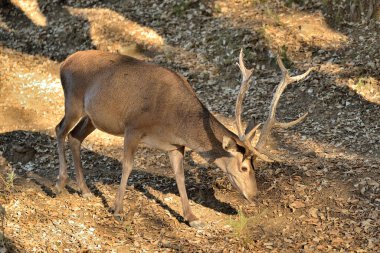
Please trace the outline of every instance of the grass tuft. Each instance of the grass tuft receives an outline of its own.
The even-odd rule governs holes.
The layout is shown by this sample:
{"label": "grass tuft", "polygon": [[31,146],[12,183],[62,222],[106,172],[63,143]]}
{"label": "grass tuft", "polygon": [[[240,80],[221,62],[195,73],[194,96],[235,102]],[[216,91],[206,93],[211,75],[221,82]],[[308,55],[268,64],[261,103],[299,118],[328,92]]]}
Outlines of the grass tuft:
{"label": "grass tuft", "polygon": [[230,219],[229,224],[232,228],[235,234],[239,236],[243,234],[246,230],[249,219],[247,216],[246,217],[242,210],[239,210],[238,213],[238,219],[236,220]]}

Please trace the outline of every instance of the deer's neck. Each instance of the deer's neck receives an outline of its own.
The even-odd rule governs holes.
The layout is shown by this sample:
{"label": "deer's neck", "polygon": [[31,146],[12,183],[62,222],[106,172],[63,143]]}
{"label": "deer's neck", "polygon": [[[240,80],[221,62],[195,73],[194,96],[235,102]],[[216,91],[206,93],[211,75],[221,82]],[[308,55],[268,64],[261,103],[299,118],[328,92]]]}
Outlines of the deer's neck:
{"label": "deer's neck", "polygon": [[228,136],[238,140],[237,136],[229,130],[221,123],[204,107],[204,112],[198,120],[194,122],[195,124],[192,129],[192,133],[188,141],[187,146],[196,152],[204,158],[210,162],[214,162],[216,159],[224,157],[229,156],[229,153],[224,150],[222,145],[224,136]]}

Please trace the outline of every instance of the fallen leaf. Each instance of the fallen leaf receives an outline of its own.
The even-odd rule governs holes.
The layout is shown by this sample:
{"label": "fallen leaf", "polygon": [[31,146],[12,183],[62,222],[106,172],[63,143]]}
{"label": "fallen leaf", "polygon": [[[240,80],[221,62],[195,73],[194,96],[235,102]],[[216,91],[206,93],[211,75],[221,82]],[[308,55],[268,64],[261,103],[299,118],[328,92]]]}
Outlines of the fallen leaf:
{"label": "fallen leaf", "polygon": [[338,237],[339,238],[335,238],[332,240],[332,244],[335,245],[339,245],[343,243],[345,241],[343,239]]}
{"label": "fallen leaf", "polygon": [[314,218],[318,218],[318,209],[313,207],[309,209],[308,212],[309,216]]}
{"label": "fallen leaf", "polygon": [[288,206],[292,209],[293,213],[296,209],[304,208],[305,207],[305,203],[299,200],[297,200],[295,201]]}

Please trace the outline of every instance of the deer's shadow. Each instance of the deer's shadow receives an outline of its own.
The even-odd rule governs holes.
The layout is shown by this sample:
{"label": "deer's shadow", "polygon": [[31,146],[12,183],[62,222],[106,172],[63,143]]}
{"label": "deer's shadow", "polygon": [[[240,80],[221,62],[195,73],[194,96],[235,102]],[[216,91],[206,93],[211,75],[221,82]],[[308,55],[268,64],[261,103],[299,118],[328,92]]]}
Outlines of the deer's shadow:
{"label": "deer's shadow", "polygon": [[[36,175],[33,181],[40,186],[44,193],[53,198],[56,197],[54,189],[54,183],[58,174],[58,157],[56,149],[56,142],[55,138],[39,132],[23,131],[13,131],[0,134],[0,150],[9,163],[10,162],[20,176],[26,176],[26,174],[31,172]],[[111,212],[111,205],[107,200],[103,192],[96,186],[95,182],[107,185],[119,185],[121,174],[121,164],[117,159],[97,153],[82,147],[81,155],[85,176],[90,189],[94,195],[102,199],[103,205]],[[211,177],[206,169],[199,169],[196,173],[188,171],[185,172],[186,186],[189,199],[203,206],[225,214],[236,214],[237,212],[234,207],[217,199],[211,181]],[[165,194],[170,193],[179,195],[176,184],[175,179],[169,176],[160,175],[141,170],[137,168],[132,171],[128,181],[128,185],[134,185],[133,189],[129,186],[129,190],[134,190],[141,192],[149,199],[154,199],[160,206],[168,211],[181,222],[183,222],[182,216],[172,209],[152,193],[149,189],[150,188]],[[28,172],[25,168],[27,161],[23,159],[23,164],[16,159],[24,156],[15,153],[22,151],[21,146],[30,153],[30,149],[35,149],[34,156],[28,156],[34,170]],[[66,152],[69,166],[69,173],[71,180],[75,177],[71,159],[71,153],[67,148]],[[76,185],[70,184],[66,187],[69,194],[79,194]],[[193,160],[189,160],[190,166],[197,165]],[[171,169],[168,163],[167,170]],[[144,156],[139,158],[144,160]]]}

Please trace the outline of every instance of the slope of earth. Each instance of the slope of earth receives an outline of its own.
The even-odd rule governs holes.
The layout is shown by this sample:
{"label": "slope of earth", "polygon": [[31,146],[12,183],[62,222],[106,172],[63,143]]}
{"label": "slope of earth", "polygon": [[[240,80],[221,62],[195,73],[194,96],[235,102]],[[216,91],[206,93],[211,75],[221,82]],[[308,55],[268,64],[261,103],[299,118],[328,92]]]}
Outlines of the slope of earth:
{"label": "slope of earth", "polygon": [[[33,1],[0,1],[0,155],[0,252],[287,252],[377,252],[380,247],[380,157],[379,121],[380,117],[380,22],[375,20],[363,24],[344,22],[337,25],[317,0],[308,4],[287,6],[282,3],[291,1],[199,1],[195,0],[177,1],[90,1],[55,0]],[[78,193],[72,169],[70,175],[72,179],[65,193],[56,196],[53,188],[58,172],[58,160],[54,128],[63,115],[63,95],[59,79],[59,63],[75,51],[93,48],[130,55],[169,67],[187,78],[204,104],[234,132],[234,107],[240,81],[240,74],[235,64],[240,48],[244,48],[246,64],[254,69],[254,81],[244,104],[243,116],[247,120],[254,117],[261,122],[266,119],[273,90],[281,78],[274,54],[279,53],[294,75],[312,66],[317,68],[305,81],[290,85],[283,95],[277,114],[283,120],[289,120],[308,110],[310,116],[295,128],[274,131],[269,149],[287,159],[284,163],[257,162],[257,176],[260,193],[255,203],[249,204],[232,187],[219,169],[203,162],[197,154],[189,150],[186,156],[186,183],[193,211],[208,225],[202,229],[190,228],[181,217],[181,204],[168,158],[163,152],[141,146],[136,154],[135,165],[125,197],[123,222],[117,222],[110,211],[120,179],[120,163],[122,151],[122,139],[96,131],[85,140],[82,151],[83,166],[93,197],[84,200]],[[67,157],[72,167],[71,154],[67,149]]]}

